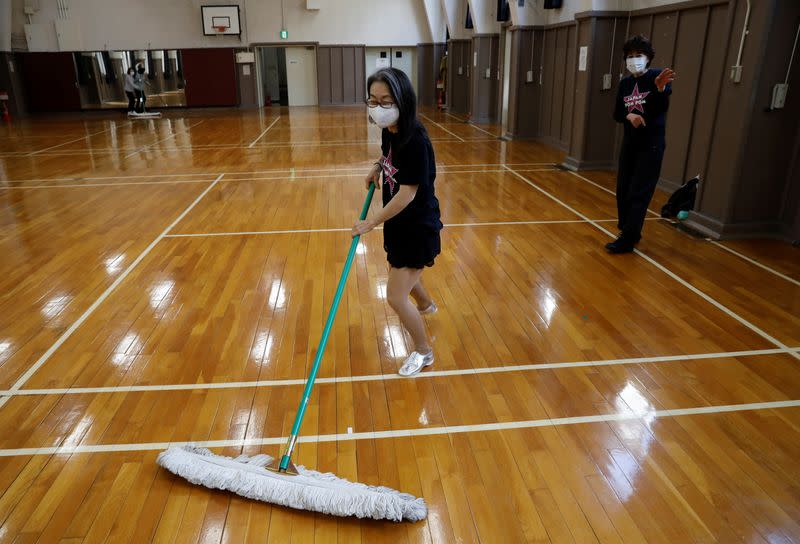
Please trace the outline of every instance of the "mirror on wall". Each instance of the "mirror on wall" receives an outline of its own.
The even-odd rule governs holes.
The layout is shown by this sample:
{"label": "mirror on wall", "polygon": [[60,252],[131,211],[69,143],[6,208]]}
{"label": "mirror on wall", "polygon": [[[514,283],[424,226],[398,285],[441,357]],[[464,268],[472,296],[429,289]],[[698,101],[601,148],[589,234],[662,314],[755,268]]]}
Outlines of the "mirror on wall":
{"label": "mirror on wall", "polygon": [[125,78],[128,68],[142,65],[145,70],[145,84],[146,106],[149,110],[164,107],[186,107],[186,102],[184,89],[185,83],[182,71],[181,54],[179,50],[133,50],[129,51],[112,51],[78,52],[74,53],[76,72],[82,108],[87,109],[127,109],[128,99],[125,93]]}

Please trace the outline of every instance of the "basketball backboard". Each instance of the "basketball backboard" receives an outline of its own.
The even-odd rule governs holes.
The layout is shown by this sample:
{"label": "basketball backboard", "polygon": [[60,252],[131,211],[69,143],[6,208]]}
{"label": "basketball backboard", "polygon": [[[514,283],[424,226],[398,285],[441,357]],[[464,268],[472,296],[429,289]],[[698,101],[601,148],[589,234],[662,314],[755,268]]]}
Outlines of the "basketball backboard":
{"label": "basketball backboard", "polygon": [[203,29],[204,35],[241,35],[239,13],[239,6],[234,5],[230,6],[201,6],[201,10],[203,23]]}

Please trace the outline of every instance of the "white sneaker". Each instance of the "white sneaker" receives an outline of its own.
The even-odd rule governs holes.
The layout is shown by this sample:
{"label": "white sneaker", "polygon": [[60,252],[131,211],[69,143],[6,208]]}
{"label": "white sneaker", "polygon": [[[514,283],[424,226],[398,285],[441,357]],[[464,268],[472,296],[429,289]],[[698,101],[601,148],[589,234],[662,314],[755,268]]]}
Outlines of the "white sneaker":
{"label": "white sneaker", "polygon": [[438,308],[434,302],[432,301],[430,305],[424,309],[418,311],[421,315],[432,314],[436,313],[438,310]]}
{"label": "white sneaker", "polygon": [[431,350],[428,354],[423,355],[416,352],[412,352],[401,367],[398,373],[403,376],[412,376],[420,372],[424,368],[432,365],[434,361],[433,351]]}

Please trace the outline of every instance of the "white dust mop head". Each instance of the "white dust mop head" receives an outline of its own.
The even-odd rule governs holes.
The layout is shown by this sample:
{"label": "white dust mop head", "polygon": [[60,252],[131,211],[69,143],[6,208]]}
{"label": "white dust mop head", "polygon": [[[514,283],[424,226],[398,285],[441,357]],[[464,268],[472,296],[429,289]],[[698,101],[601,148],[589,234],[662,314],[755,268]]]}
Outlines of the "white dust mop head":
{"label": "white dust mop head", "polygon": [[298,475],[273,472],[263,467],[272,462],[272,457],[262,454],[250,457],[244,455],[234,458],[216,455],[204,448],[187,446],[170,448],[158,455],[157,464],[192,483],[211,488],[229,491],[248,498],[300,509],[340,516],[352,516],[377,519],[418,521],[427,517],[427,508],[423,499],[382,486],[369,486],[339,478],[330,473],[319,473],[297,465]]}

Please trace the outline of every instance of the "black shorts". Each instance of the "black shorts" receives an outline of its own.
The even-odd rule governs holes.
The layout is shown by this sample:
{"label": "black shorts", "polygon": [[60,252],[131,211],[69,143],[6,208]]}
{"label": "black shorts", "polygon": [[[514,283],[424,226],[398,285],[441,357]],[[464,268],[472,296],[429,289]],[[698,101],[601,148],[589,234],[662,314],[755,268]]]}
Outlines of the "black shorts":
{"label": "black shorts", "polygon": [[395,232],[390,229],[384,231],[384,248],[387,253],[387,260],[393,268],[409,268],[420,269],[433,266],[435,257],[441,252],[440,234],[438,230],[426,229],[418,229]]}

